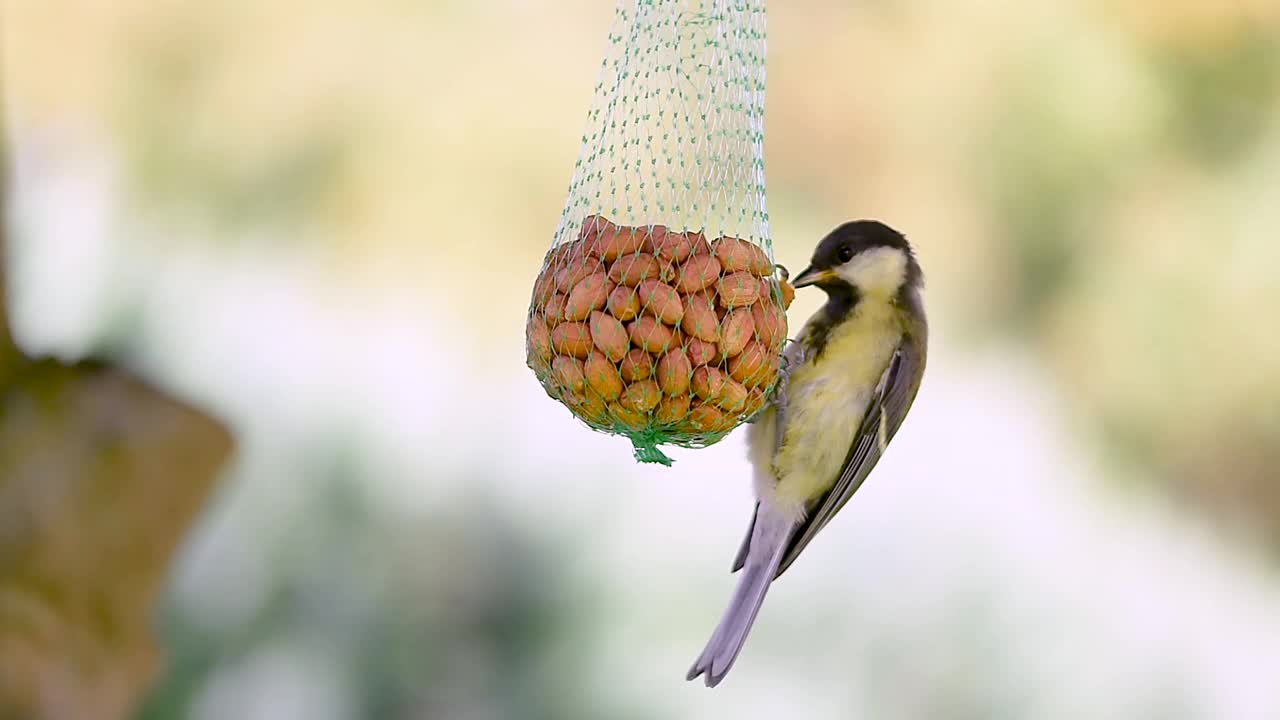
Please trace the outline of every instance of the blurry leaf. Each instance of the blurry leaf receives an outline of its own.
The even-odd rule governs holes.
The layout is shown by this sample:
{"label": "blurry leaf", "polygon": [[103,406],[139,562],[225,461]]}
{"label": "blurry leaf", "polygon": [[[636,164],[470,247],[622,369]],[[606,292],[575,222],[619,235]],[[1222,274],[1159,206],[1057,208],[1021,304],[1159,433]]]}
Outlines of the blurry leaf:
{"label": "blurry leaf", "polygon": [[982,167],[987,168],[987,187],[994,220],[1012,262],[1014,290],[1005,314],[1015,327],[1028,330],[1039,325],[1045,312],[1071,282],[1077,257],[1088,252],[1095,239],[1090,227],[1102,207],[1113,177],[1113,161],[1089,131],[1064,110],[1063,88],[1054,78],[1056,70],[1032,67],[1020,69],[1001,102],[987,142],[982,143]]}
{"label": "blurry leaf", "polygon": [[1208,166],[1218,166],[1242,158],[1262,139],[1277,117],[1276,100],[1280,92],[1280,30],[1254,24],[1245,28],[1227,41],[1214,43],[1207,47],[1169,46],[1156,49],[1154,64],[1170,91],[1173,102],[1172,130],[1177,141],[1194,160]]}
{"label": "blurry leaf", "polygon": [[[169,30],[184,38],[180,43],[169,37],[142,43],[138,50],[130,100],[122,108],[123,123],[139,200],[146,205],[167,210],[178,208],[201,216],[226,237],[243,237],[265,225],[295,223],[314,215],[336,199],[337,183],[345,169],[351,140],[341,126],[341,112],[314,112],[308,125],[288,134],[282,143],[270,144],[247,142],[209,120],[211,69],[229,51],[227,36],[183,26]],[[281,233],[279,237],[296,237],[298,233]],[[218,109],[233,114],[233,108]]]}

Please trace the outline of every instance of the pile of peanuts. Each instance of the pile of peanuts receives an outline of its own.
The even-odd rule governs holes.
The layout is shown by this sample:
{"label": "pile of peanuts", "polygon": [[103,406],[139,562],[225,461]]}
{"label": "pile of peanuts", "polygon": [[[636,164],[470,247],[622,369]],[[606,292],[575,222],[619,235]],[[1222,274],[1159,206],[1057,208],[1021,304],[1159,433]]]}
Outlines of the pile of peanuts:
{"label": "pile of peanuts", "polygon": [[567,405],[579,418],[600,429],[639,431],[654,427],[675,435],[695,436],[728,431],[760,409],[778,374],[781,349],[788,333],[785,311],[795,293],[788,282],[774,279],[774,267],[764,249],[746,240],[723,236],[709,243],[702,232],[676,232],[659,225],[640,227],[620,226],[598,216],[588,216],[576,240],[553,247],[535,284],[527,328],[527,361],[550,396]]}

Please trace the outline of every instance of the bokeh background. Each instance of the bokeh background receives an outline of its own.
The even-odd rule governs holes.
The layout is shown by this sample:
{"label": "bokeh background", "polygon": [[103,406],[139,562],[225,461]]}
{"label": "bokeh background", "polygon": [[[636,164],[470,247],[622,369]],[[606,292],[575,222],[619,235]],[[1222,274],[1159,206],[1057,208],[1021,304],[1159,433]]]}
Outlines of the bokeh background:
{"label": "bokeh background", "polygon": [[[157,621],[167,662],[136,715],[141,720],[413,718],[995,718],[1256,719],[1280,717],[1280,128],[1280,5],[1272,1],[774,2],[770,12],[766,150],[769,209],[779,262],[798,269],[820,236],[845,219],[874,216],[906,231],[922,256],[933,335],[930,365],[916,407],[871,481],[772,592],[740,663],[715,692],[682,680],[733,587],[728,567],[751,510],[749,474],[739,433],[706,450],[673,450],[674,468],[635,465],[626,441],[590,432],[544,394],[524,365],[523,322],[530,286],[559,218],[614,9],[609,1],[408,1],[3,0],[2,35],[14,328],[25,349],[66,359],[105,352],[229,423],[236,453],[174,563]],[[803,290],[789,313],[794,329],[822,302],[820,294]],[[167,510],[157,505],[120,522],[144,523]]]}

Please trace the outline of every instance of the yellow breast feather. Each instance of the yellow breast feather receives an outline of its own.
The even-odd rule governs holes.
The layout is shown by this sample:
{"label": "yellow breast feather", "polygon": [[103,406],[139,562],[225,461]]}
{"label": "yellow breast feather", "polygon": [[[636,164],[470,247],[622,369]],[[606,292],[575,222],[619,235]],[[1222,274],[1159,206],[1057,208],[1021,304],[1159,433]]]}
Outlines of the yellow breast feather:
{"label": "yellow breast feather", "polygon": [[774,459],[775,497],[780,504],[794,507],[797,513],[803,512],[805,503],[821,496],[835,483],[873,393],[902,336],[902,327],[894,309],[888,302],[867,298],[856,306],[851,317],[832,329],[821,355],[796,368],[789,381],[789,399],[783,446]]}

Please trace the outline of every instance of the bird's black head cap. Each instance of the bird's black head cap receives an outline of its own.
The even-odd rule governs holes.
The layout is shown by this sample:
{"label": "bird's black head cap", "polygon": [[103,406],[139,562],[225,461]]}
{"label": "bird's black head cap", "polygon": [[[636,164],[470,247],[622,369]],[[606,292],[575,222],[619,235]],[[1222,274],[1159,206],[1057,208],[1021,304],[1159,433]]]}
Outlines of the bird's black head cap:
{"label": "bird's black head cap", "polygon": [[[884,247],[902,251],[907,259],[907,273],[904,285],[908,287],[918,287],[922,281],[922,273],[911,246],[903,234],[881,222],[873,220],[856,220],[847,222],[837,227],[820,242],[814,252],[809,269],[817,271],[831,270],[848,262],[856,256],[868,250]],[[822,287],[825,282],[814,283]]]}

